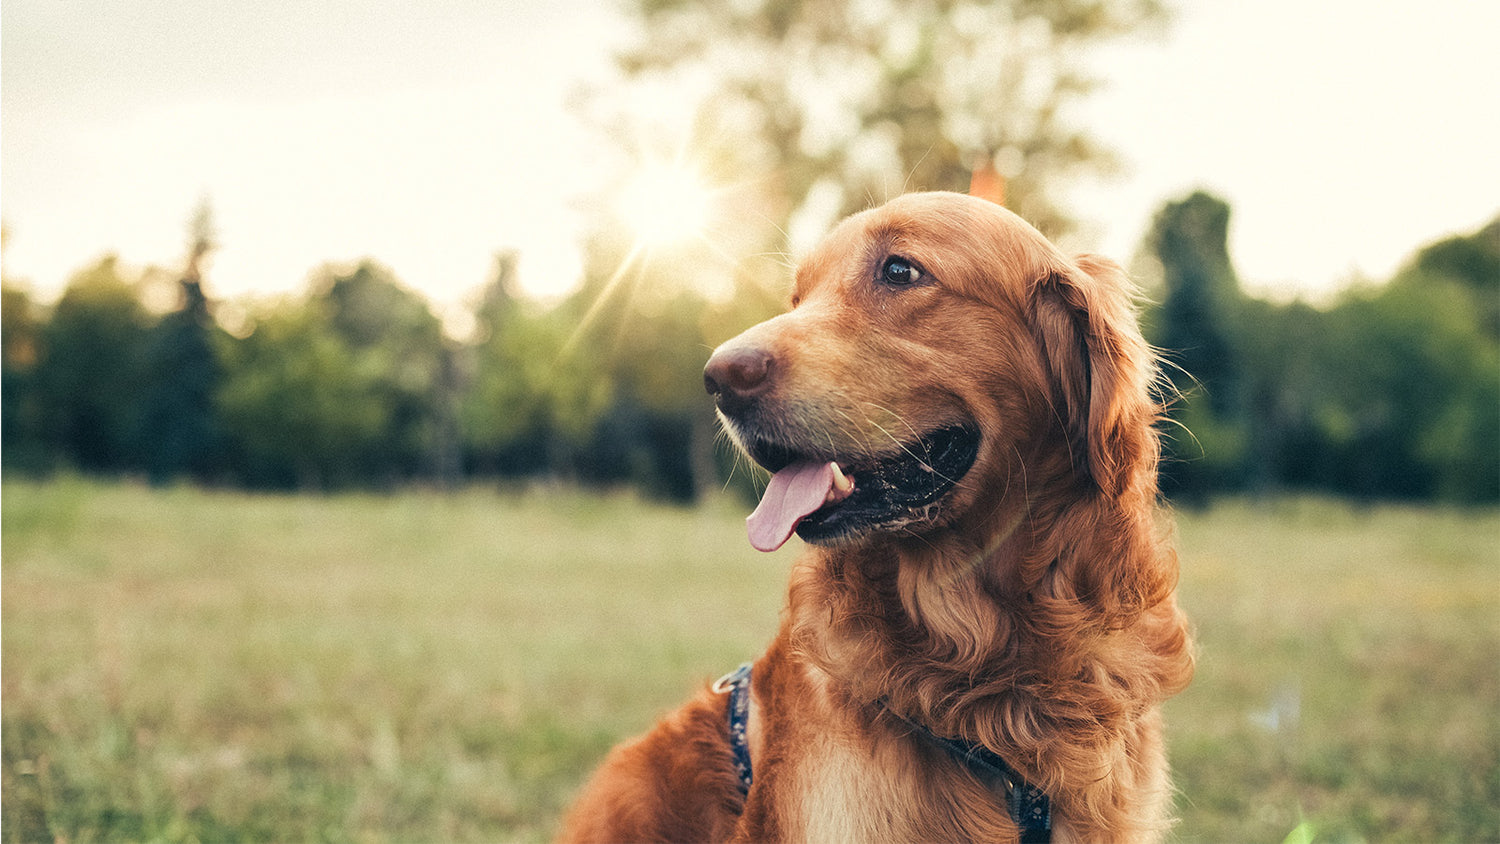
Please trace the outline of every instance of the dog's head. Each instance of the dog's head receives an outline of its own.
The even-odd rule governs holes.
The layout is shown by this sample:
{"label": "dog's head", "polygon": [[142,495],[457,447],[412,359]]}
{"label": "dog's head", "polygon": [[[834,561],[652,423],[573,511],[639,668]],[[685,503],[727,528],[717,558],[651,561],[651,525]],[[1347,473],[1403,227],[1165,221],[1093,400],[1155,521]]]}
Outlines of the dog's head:
{"label": "dog's head", "polygon": [[1121,496],[1155,471],[1154,404],[1149,394],[1151,356],[1136,327],[1129,285],[1115,265],[1086,256],[1070,261],[1032,227],[997,205],[957,193],[909,194],[842,222],[798,269],[789,312],[751,328],[716,349],[704,372],[726,429],[742,450],[774,475],[751,525],[752,542],[766,550],[781,545],[793,530],[810,543],[830,543],[901,530],[919,534],[953,523],[971,512],[998,510],[1006,498],[1062,489],[1078,495]]}

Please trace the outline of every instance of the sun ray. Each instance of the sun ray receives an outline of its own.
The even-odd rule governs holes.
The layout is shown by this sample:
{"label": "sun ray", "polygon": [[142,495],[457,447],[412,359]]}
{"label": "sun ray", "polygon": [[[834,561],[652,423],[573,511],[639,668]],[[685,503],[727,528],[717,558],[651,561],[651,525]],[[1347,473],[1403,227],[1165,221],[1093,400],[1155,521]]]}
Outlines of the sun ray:
{"label": "sun ray", "polygon": [[615,295],[617,289],[626,281],[631,269],[646,251],[641,245],[637,244],[622,258],[618,267],[602,287],[597,295],[562,348],[563,357],[569,355],[602,311],[604,307]]}

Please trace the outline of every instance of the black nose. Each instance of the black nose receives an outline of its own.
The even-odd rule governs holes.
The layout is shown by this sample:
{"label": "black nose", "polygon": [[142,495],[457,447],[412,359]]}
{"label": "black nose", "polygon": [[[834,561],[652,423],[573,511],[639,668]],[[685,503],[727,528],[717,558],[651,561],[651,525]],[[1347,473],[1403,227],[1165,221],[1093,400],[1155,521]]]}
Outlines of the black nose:
{"label": "black nose", "polygon": [[771,387],[774,359],[769,353],[757,348],[734,347],[717,351],[709,360],[704,370],[704,381],[707,392],[715,396],[720,407],[728,410],[768,391]]}

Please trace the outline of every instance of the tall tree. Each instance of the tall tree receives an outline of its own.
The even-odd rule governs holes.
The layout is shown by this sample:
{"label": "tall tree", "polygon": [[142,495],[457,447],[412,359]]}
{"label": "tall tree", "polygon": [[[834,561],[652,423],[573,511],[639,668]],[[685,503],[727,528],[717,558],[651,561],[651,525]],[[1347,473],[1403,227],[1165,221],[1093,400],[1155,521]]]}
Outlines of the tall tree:
{"label": "tall tree", "polygon": [[391,424],[382,369],[364,360],[329,327],[323,314],[308,301],[286,301],[254,311],[254,330],[247,336],[225,344],[226,377],[217,395],[217,407],[237,472],[250,485],[320,489],[369,482],[374,460],[392,450],[387,435]]}
{"label": "tall tree", "polygon": [[14,283],[5,269],[4,255],[8,253],[11,233],[8,226],[0,221],[0,462],[10,469],[40,469],[47,463],[48,455],[41,434],[35,372],[39,348],[40,315],[27,289],[19,283]]}
{"label": "tall tree", "polygon": [[1483,331],[1493,340],[1500,343],[1500,217],[1498,217],[1473,234],[1453,236],[1423,248],[1398,277],[1398,281],[1413,278],[1444,278],[1460,284],[1472,296],[1474,309]]}
{"label": "tall tree", "polygon": [[1336,350],[1328,389],[1344,407],[1343,430],[1350,446],[1341,463],[1346,491],[1362,495],[1433,496],[1466,501],[1500,500],[1500,340],[1494,323],[1500,302],[1500,224],[1499,220],[1475,233],[1451,237],[1423,249],[1387,284],[1376,289],[1351,291],[1330,315],[1338,329],[1331,334],[1352,339]]}
{"label": "tall tree", "polygon": [[1068,108],[1098,85],[1085,63],[1089,49],[1164,16],[1157,0],[1007,0],[987,4],[962,0],[761,0],[633,0],[632,9],[644,25],[640,41],[620,55],[620,67],[637,82],[698,92],[700,143],[734,149],[735,176],[768,180],[781,197],[770,217],[779,225],[808,205],[824,205],[823,212],[847,212],[907,189],[966,189],[975,167],[990,167],[1004,180],[1006,204],[1053,236],[1061,233],[1073,222],[1059,204],[1057,190],[1081,172],[1110,164],[1106,150],[1067,118]]}
{"label": "tall tree", "polygon": [[517,255],[507,252],[497,256],[494,272],[476,309],[476,333],[471,346],[468,383],[459,411],[469,464],[478,472],[510,476],[570,472],[574,457],[593,430],[610,393],[610,385],[596,365],[592,347],[568,348],[569,333],[577,315],[567,308],[544,311],[519,296]]}
{"label": "tall tree", "polygon": [[211,208],[206,199],[196,211],[190,224],[187,263],[178,281],[180,299],[178,309],[162,318],[152,330],[147,345],[143,370],[143,415],[138,435],[144,465],[153,482],[161,483],[187,473],[204,479],[213,471],[219,444],[214,398],[223,372],[217,355],[216,328],[204,289],[203,264],[217,244]]}
{"label": "tall tree", "polygon": [[1164,351],[1169,364],[1168,371],[1179,397],[1172,415],[1180,426],[1169,433],[1163,488],[1178,495],[1201,495],[1222,482],[1236,483],[1246,444],[1243,348],[1236,328],[1243,297],[1228,252],[1227,240],[1230,211],[1227,203],[1206,193],[1196,192],[1181,200],[1169,203],[1157,214],[1147,242],[1161,265],[1164,290],[1163,299],[1151,323],[1149,339]]}
{"label": "tall tree", "polygon": [[371,477],[403,478],[415,476],[452,480],[457,443],[453,433],[455,411],[452,384],[452,351],[444,335],[441,322],[420,295],[402,285],[388,268],[367,259],[350,268],[326,267],[313,281],[313,292],[322,298],[321,307],[331,329],[364,365],[377,372],[387,419],[385,442],[378,453],[368,455],[364,474]]}
{"label": "tall tree", "polygon": [[1157,214],[1148,241],[1162,268],[1165,293],[1157,318],[1154,340],[1181,368],[1170,370],[1176,384],[1185,393],[1201,386],[1214,413],[1227,418],[1237,410],[1242,366],[1236,346],[1234,324],[1242,296],[1236,274],[1229,256],[1227,243],[1230,208],[1225,202],[1204,192],[1196,192],[1182,200],[1169,203]]}
{"label": "tall tree", "polygon": [[150,318],[137,297],[137,278],[130,278],[115,256],[109,255],[73,277],[41,330],[36,373],[44,432],[55,450],[83,470],[109,472],[133,469],[138,465],[136,438],[141,416],[142,363],[149,334]]}
{"label": "tall tree", "polygon": [[401,285],[389,270],[369,260],[353,266],[328,266],[316,271],[306,296],[255,309],[251,334],[225,344],[227,373],[217,403],[240,470],[252,483],[320,488],[355,485],[385,485],[418,477],[450,481],[456,469],[456,444],[446,379],[452,376],[450,350],[440,322],[420,296]]}
{"label": "tall tree", "polygon": [[3,464],[10,469],[38,470],[46,467],[51,458],[44,440],[36,374],[42,316],[27,291],[6,279],[0,282],[0,447],[3,451]]}

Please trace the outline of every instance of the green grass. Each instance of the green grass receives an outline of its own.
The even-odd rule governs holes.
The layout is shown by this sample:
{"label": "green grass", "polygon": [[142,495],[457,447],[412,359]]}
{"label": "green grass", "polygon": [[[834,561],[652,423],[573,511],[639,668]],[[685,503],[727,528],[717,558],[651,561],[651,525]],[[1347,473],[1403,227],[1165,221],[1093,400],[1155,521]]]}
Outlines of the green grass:
{"label": "green grass", "polygon": [[1194,684],[1167,709],[1185,841],[1279,841],[1305,820],[1318,841],[1500,841],[1500,516],[1497,512],[1400,508],[1355,509],[1330,502],[1300,501],[1259,508],[1223,505],[1205,514],[1180,513],[1181,598],[1197,627],[1201,657]]}
{"label": "green grass", "polygon": [[[738,506],[688,510],[562,491],[329,497],[265,496],[62,480],[45,485],[6,483],[3,492],[3,835],[4,841],[484,841],[545,839],[574,789],[612,742],[640,730],[699,684],[760,650],[776,625],[790,553],[759,556],[745,543]],[[1306,500],[1262,508],[1234,504],[1179,517],[1183,598],[1197,625],[1202,651],[1196,683],[1168,708],[1184,840],[1225,841],[1500,840],[1500,512],[1350,507]]]}

